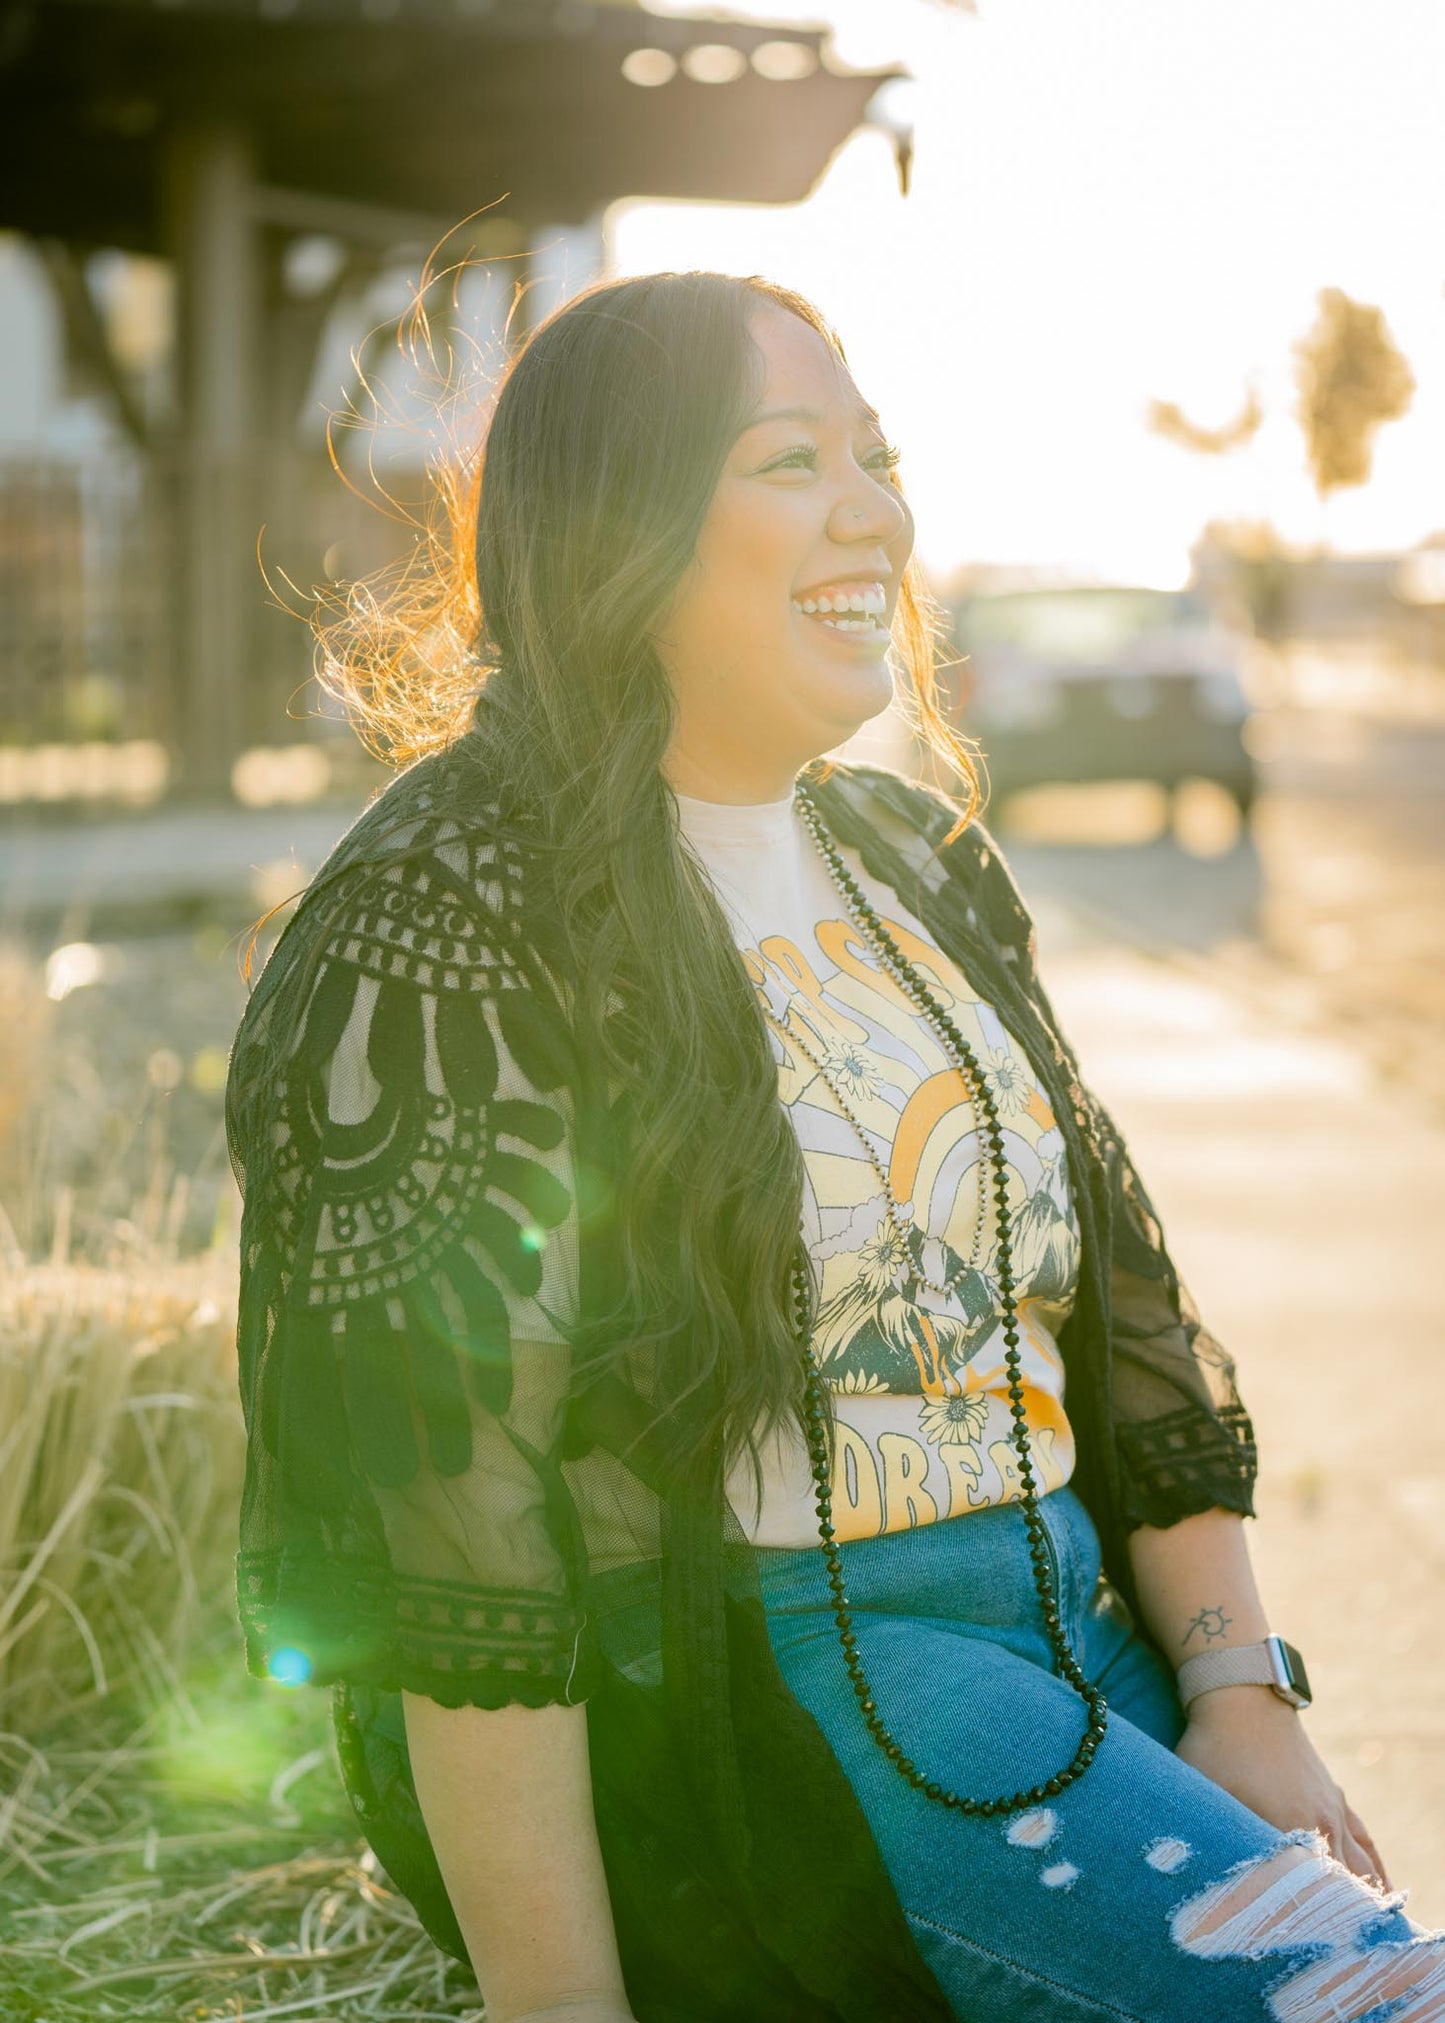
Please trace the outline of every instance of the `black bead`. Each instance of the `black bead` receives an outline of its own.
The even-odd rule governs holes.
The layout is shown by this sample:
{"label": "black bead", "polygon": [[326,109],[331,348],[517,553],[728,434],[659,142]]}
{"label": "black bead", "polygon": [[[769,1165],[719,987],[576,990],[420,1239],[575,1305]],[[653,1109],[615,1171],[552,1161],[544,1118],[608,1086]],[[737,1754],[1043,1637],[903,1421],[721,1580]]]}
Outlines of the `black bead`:
{"label": "black bead", "polygon": [[1023,1809],[1066,1788],[1087,1767],[1106,1728],[1106,1701],[1079,1668],[1060,1624],[1046,1535],[1038,1514],[1038,1493],[1028,1437],[1013,1267],[1005,1145],[996,1102],[980,1068],[977,1054],[955,1021],[914,970],[834,845],[808,783],[799,783],[798,802],[806,827],[876,957],[952,1050],[977,1108],[980,1141],[987,1146],[994,1168],[992,1193],[998,1221],[997,1244],[1000,1305],[1013,1432],[1010,1437],[1019,1458],[1020,1499],[1028,1532],[1035,1588],[1057,1661],[1056,1670],[1090,1707],[1089,1728],[1069,1767],[1035,1789],[1005,1798],[974,1800],[949,1791],[924,1777],[888,1732],[871,1697],[847,1612],[848,1602],[834,1541],[828,1475],[829,1456],[820,1380],[807,1336],[811,1310],[810,1276],[805,1261],[794,1261],[795,1308],[806,1382],[806,1428],[815,1483],[820,1533],[844,1658],[868,1731],[912,1786],[930,1798],[972,1817],[988,1818]]}

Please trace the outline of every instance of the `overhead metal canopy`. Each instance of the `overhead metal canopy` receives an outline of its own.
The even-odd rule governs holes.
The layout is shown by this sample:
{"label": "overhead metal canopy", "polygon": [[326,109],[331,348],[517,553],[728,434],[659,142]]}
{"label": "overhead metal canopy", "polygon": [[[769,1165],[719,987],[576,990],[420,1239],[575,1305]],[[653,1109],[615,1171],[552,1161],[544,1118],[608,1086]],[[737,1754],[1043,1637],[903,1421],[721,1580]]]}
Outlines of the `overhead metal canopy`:
{"label": "overhead metal canopy", "polygon": [[[850,72],[830,63],[825,34],[759,24],[661,17],[601,0],[264,0],[8,0],[0,17],[0,224],[39,236],[143,252],[165,251],[163,186],[167,137],[177,126],[218,121],[246,128],[265,184],[450,222],[488,204],[521,227],[582,222],[621,194],[768,203],[800,200],[862,117],[871,97],[896,71]],[[665,78],[655,86],[631,81],[625,65]]]}
{"label": "overhead metal canopy", "polygon": [[[171,622],[163,657],[174,670],[177,775],[192,792],[224,792],[270,657],[289,692],[305,677],[294,648],[270,655],[257,630],[256,534],[297,491],[295,420],[332,301],[351,277],[447,241],[447,260],[528,262],[559,226],[592,228],[608,203],[625,195],[777,203],[803,199],[896,69],[856,73],[833,62],[825,32],[739,21],[654,16],[628,0],[0,0],[0,224],[38,240],[69,335],[85,349],[166,504],[163,541]],[[84,255],[99,247],[168,258],[176,279],[174,415],[148,426],[109,347],[83,271]],[[284,275],[287,246],[300,234],[327,234],[346,249],[328,293],[297,300]]]}

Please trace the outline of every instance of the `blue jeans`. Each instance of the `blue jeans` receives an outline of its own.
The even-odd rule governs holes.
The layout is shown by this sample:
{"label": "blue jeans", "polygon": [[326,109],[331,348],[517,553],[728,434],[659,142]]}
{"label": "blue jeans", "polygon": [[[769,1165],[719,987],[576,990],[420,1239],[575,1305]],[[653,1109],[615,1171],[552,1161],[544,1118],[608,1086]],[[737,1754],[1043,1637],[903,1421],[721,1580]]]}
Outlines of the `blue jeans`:
{"label": "blue jeans", "polygon": [[[1091,1768],[1043,1808],[986,1820],[961,1815],[930,1802],[902,1779],[868,1734],[843,1665],[819,1549],[757,1551],[771,1642],[790,1689],[818,1722],[862,1803],[920,1950],[959,2016],[997,2023],[1249,2023],[1374,2023],[1440,2014],[1445,2001],[1445,1938],[1424,1936],[1398,1907],[1330,1861],[1313,1835],[1281,1833],[1172,1753],[1184,1724],[1170,1671],[1137,1633],[1121,1600],[1101,1579],[1097,1533],[1077,1495],[1063,1488],[1041,1502],[1057,1566],[1061,1613],[1083,1667],[1109,1699],[1109,1728]],[[1051,1670],[1018,1507],[1006,1506],[839,1548],[858,1645],[884,1723],[928,1777],[967,1795],[990,1796],[1038,1786],[1069,1762],[1085,1724],[1082,1702]]]}

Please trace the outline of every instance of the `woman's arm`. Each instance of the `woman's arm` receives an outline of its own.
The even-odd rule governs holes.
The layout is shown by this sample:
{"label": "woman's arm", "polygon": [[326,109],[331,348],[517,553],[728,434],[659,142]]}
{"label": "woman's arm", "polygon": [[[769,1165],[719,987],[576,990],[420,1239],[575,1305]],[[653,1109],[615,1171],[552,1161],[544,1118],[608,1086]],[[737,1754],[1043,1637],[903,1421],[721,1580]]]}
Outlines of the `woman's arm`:
{"label": "woman's arm", "polygon": [[1226,1648],[1257,1642],[1270,1632],[1249,1557],[1242,1518],[1225,1510],[1211,1508],[1165,1529],[1144,1525],[1129,1534],[1130,1559],[1146,1624],[1175,1669],[1189,1658],[1209,1648]]}
{"label": "woman's arm", "polygon": [[[1387,1883],[1382,1862],[1366,1830],[1315,1751],[1295,1710],[1264,1685],[1239,1685],[1212,1689],[1193,1700],[1177,1753],[1264,1818],[1285,1831],[1310,1826],[1324,1834],[1337,1858],[1358,1874]],[[1260,1641],[1271,1629],[1258,1593],[1240,1516],[1220,1508],[1187,1517],[1167,1529],[1142,1526],[1129,1535],[1130,1559],[1145,1622],[1175,1668],[1205,1649],[1223,1649]]]}
{"label": "woman's arm", "polygon": [[489,2023],[615,2023],[631,2023],[592,1807],[585,1705],[447,1709],[426,1698],[403,1693],[407,1743],[424,1820],[483,1995]]}

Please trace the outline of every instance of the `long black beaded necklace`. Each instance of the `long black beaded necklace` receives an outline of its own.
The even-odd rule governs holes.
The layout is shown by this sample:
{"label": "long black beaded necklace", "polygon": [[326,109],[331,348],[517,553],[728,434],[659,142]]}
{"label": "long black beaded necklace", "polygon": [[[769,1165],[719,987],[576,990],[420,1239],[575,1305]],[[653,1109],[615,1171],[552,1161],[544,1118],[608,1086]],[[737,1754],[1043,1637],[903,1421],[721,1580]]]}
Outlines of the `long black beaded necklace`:
{"label": "long black beaded necklace", "polygon": [[1058,1675],[1080,1696],[1088,1710],[1087,1728],[1068,1766],[1031,1789],[980,1800],[955,1793],[932,1780],[908,1757],[880,1716],[859,1654],[833,1525],[827,1423],[812,1345],[810,1275],[802,1257],[795,1259],[793,1273],[795,1324],[804,1367],[804,1427],[815,1490],[819,1532],[838,1635],[850,1681],[869,1733],[903,1778],[932,1801],[971,1816],[989,1817],[1026,1809],[1056,1795],[1080,1777],[1094,1757],[1108,1724],[1103,1692],[1083,1675],[1061,1620],[1046,1529],[1040,1511],[1024,1403],[1016,1295],[1009,1230],[1006,1160],[997,1107],[972,1047],[956,1023],[915,972],[842,859],[806,786],[796,789],[799,812],[857,928],[879,960],[952,1052],[955,1066],[971,1081],[984,1141],[993,1167],[1000,1301],[1012,1427],[1009,1435],[1018,1458],[1022,1508],[1035,1588]]}

